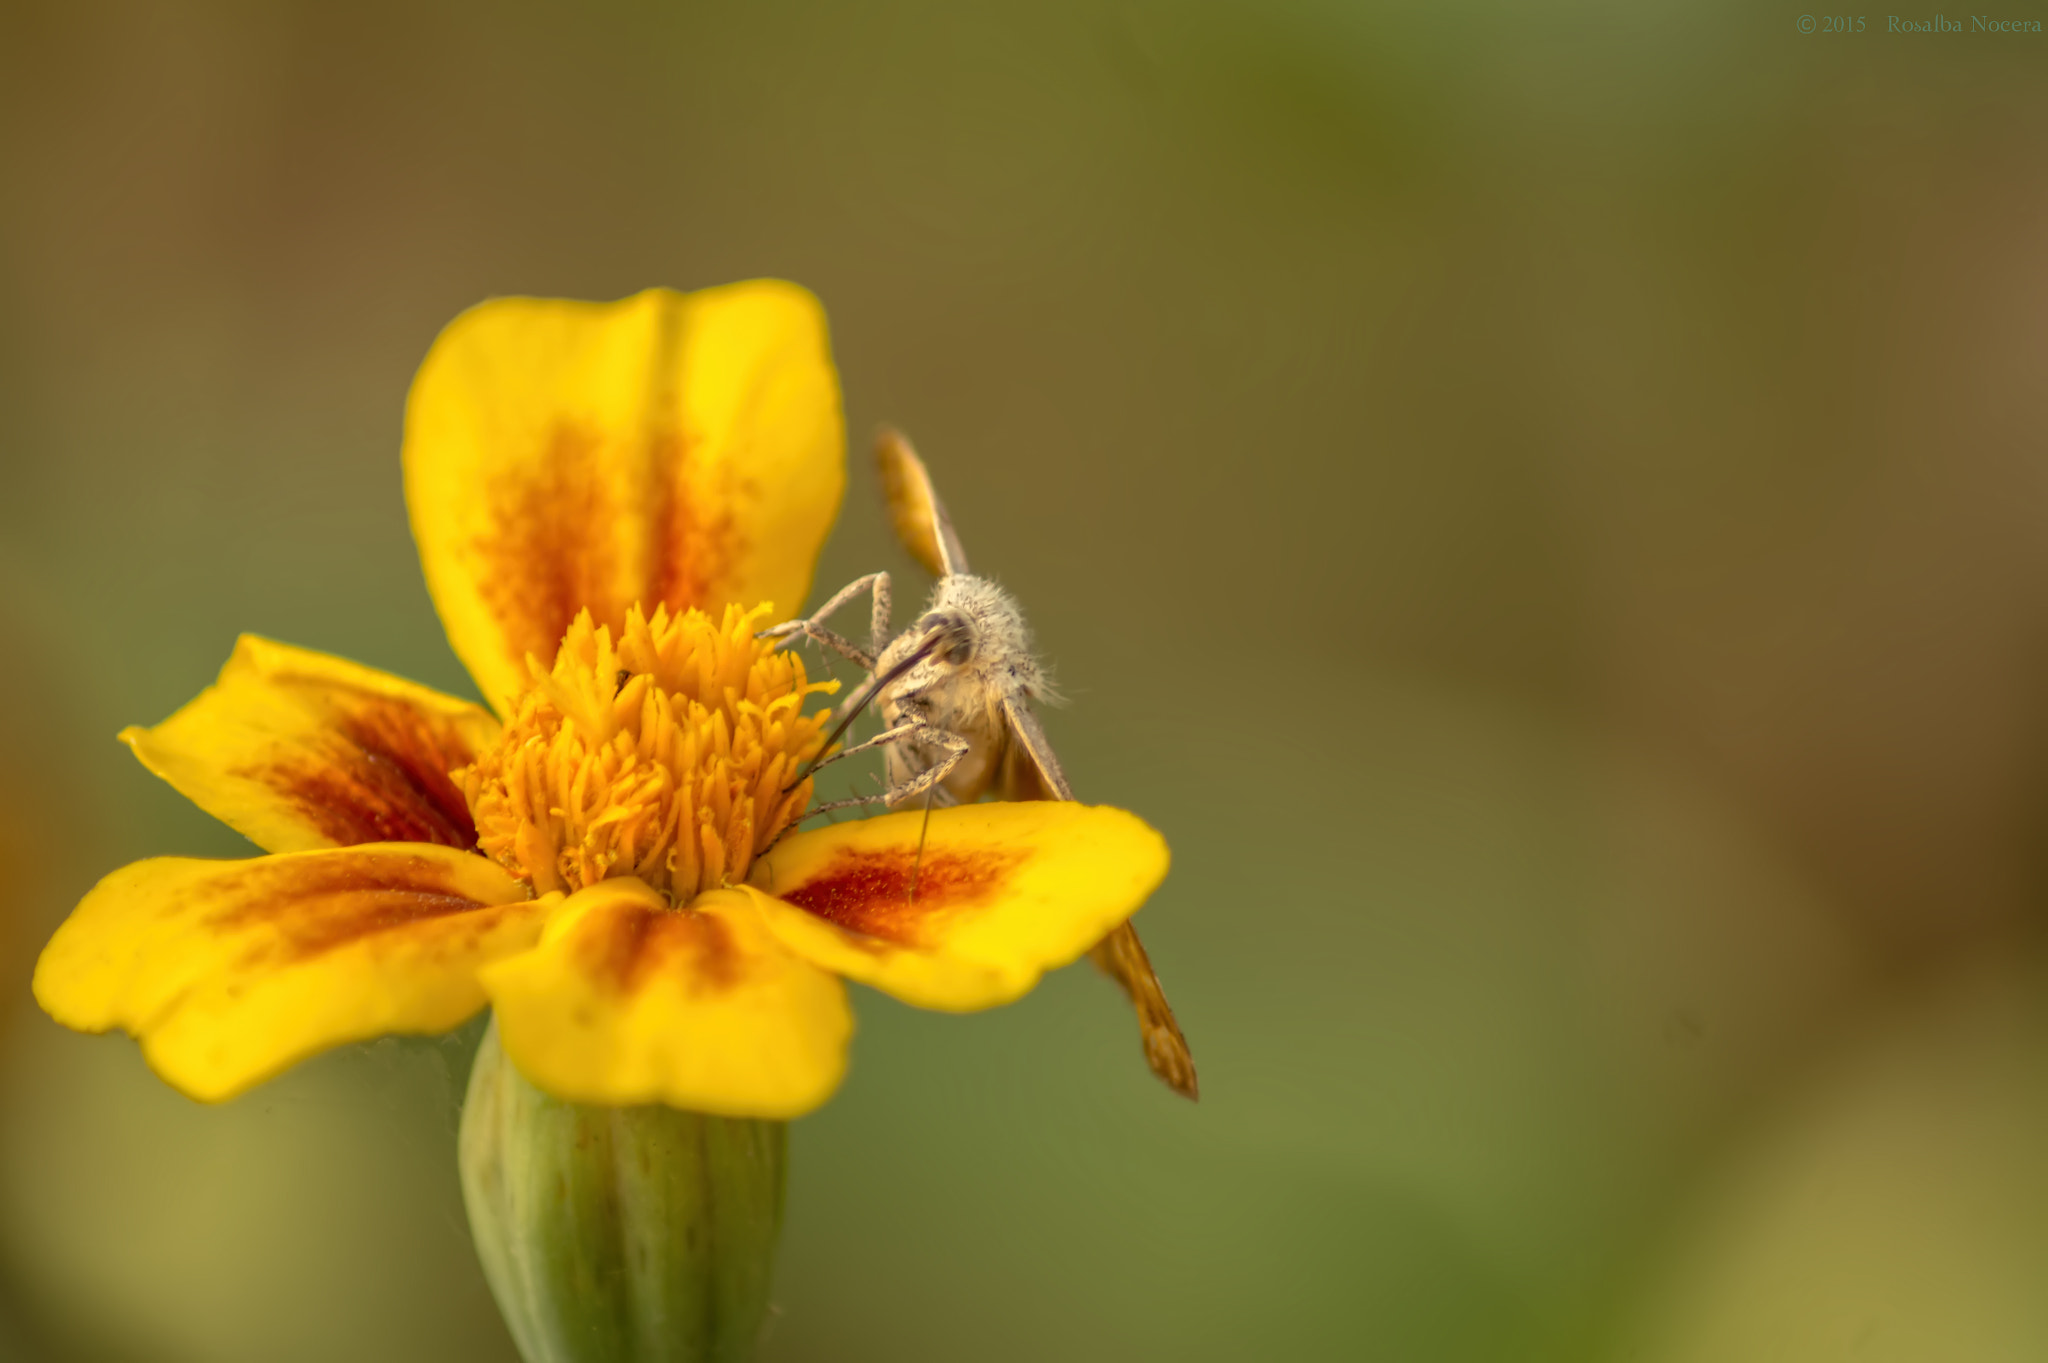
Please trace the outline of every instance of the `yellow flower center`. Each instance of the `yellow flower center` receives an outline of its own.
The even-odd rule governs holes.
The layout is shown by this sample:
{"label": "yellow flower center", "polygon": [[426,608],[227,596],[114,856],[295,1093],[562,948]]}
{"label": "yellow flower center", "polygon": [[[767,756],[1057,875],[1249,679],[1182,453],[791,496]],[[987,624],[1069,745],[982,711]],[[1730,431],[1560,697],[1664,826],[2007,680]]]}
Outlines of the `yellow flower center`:
{"label": "yellow flower center", "polygon": [[802,714],[804,699],[838,685],[808,682],[801,659],[753,638],[769,609],[728,607],[720,624],[693,607],[673,617],[661,606],[649,620],[636,605],[628,614],[617,642],[584,611],[570,626],[550,671],[529,656],[533,687],[521,697],[498,743],[455,775],[473,813],[481,849],[540,893],[578,890],[611,876],[636,876],[677,903],[745,877],[751,862],[804,810],[812,783],[795,775],[823,750],[829,710]]}

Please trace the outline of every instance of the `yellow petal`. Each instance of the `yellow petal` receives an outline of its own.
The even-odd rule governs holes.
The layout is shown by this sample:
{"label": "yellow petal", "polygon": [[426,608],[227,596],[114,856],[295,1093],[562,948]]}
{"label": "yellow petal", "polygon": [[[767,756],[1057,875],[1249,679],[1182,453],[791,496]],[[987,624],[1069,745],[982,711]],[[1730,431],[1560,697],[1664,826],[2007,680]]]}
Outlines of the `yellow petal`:
{"label": "yellow petal", "polygon": [[475,830],[460,788],[448,777],[496,739],[498,721],[475,705],[343,659],[244,635],[214,685],[154,729],[131,727],[120,735],[146,767],[269,852],[285,852],[377,842],[420,842],[465,849],[475,846]]}
{"label": "yellow petal", "polygon": [[125,1030],[141,1039],[148,1061],[165,1080],[196,1099],[224,1101],[322,1049],[387,1033],[438,1033],[456,1025],[484,1005],[478,966],[532,945],[552,904],[524,899],[525,889],[482,856],[418,844],[376,844],[233,861],[162,858],[135,863],[108,876],[79,904],[42,953],[33,982],[37,1000],[58,1022],[83,1031]]}
{"label": "yellow petal", "polygon": [[1029,990],[1044,971],[1075,960],[1139,908],[1168,870],[1165,841],[1138,817],[1121,810],[1063,802],[979,804],[931,812],[906,812],[851,822],[790,837],[760,862],[749,880],[771,930],[792,950],[817,964],[921,1007],[966,1012],[1011,1001]]}
{"label": "yellow petal", "polygon": [[534,1084],[562,1099],[615,1106],[657,1102],[728,1116],[793,1118],[824,1103],[842,1079],[852,1021],[842,985],[829,974],[783,950],[746,897],[730,890],[709,892],[679,911],[633,877],[618,877],[578,891],[550,924],[539,948],[483,972],[505,1051]]}
{"label": "yellow petal", "polygon": [[408,402],[404,448],[407,499],[429,586],[455,649],[499,712],[528,682],[526,655],[549,661],[579,609],[618,633],[628,606],[718,609],[729,603],[775,602],[785,617],[800,607],[844,486],[843,421],[822,311],[810,293],[779,281],[756,281],[688,294],[653,289],[612,304],[521,298],[491,300],[462,314],[440,335],[420,368]]}

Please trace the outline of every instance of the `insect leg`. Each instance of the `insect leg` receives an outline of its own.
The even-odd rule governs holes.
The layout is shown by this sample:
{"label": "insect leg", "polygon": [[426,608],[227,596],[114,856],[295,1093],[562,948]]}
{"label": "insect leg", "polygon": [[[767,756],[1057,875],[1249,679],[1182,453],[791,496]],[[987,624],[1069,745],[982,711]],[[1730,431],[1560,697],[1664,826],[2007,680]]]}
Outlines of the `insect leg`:
{"label": "insect leg", "polygon": [[873,668],[873,656],[861,651],[842,637],[824,628],[822,622],[863,592],[871,592],[873,597],[871,621],[873,651],[878,654],[886,640],[890,615],[890,586],[887,572],[878,572],[858,579],[839,590],[810,617],[789,621],[759,632],[758,638],[784,639],[799,633],[827,645],[864,668]]}
{"label": "insect leg", "polygon": [[865,670],[873,670],[874,658],[842,636],[816,623],[814,619],[802,619],[776,626],[759,637],[774,633],[778,639],[785,639],[800,634],[832,649],[840,655]]}
{"label": "insect leg", "polygon": [[943,755],[928,768],[876,795],[853,797],[817,805],[802,815],[804,819],[836,809],[881,803],[893,807],[933,790],[970,750],[971,744],[962,736],[920,721],[907,738],[945,750]]}
{"label": "insect leg", "polygon": [[917,718],[875,735],[870,739],[822,758],[807,770],[812,774],[826,766],[848,757],[870,750],[882,745],[919,734],[931,727],[924,721]]}
{"label": "insect leg", "polygon": [[915,898],[921,867],[922,857],[925,847],[936,788],[926,792],[921,823],[919,841],[907,892],[907,900],[911,905],[915,905]]}
{"label": "insect leg", "polygon": [[892,608],[890,579],[886,571],[873,574],[870,649],[879,658],[886,646],[891,634],[891,620]]}

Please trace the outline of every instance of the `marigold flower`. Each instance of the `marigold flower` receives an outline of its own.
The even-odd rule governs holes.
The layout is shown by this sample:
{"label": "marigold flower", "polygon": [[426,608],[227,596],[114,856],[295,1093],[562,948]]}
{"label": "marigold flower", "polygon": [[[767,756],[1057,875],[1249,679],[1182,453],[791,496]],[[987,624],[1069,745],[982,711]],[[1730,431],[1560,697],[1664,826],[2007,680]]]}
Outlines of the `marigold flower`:
{"label": "marigold flower", "polygon": [[841,1081],[852,1023],[841,976],[928,1008],[968,1011],[1013,1000],[1136,910],[1167,869],[1164,842],[1132,814],[1071,804],[981,805],[932,813],[895,815],[793,832],[811,791],[796,775],[823,749],[825,728],[801,660],[755,640],[755,632],[801,602],[843,489],[843,423],[821,312],[809,294],[784,283],[756,282],[685,295],[656,289],[610,305],[510,298],[479,305],[450,324],[425,359],[406,408],[405,489],[428,584],[450,638],[493,710],[327,655],[244,636],[214,685],[162,724],[121,735],[147,767],[266,851],[247,861],[153,858],[114,872],[87,895],[41,955],[34,991],[51,1016],[81,1031],[128,1030],[162,1078],[196,1099],[225,1100],[328,1047],[385,1033],[438,1033],[491,1005],[506,1056],[542,1091],[579,1104],[670,1106],[738,1117],[787,1118],[817,1107]]}

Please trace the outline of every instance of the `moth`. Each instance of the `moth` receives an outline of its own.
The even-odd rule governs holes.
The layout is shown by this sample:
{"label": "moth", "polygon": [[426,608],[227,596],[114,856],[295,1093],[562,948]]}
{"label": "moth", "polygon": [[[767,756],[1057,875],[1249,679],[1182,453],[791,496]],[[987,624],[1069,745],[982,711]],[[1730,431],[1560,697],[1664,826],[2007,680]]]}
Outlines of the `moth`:
{"label": "moth", "polygon": [[[831,761],[880,747],[885,757],[886,787],[880,795],[826,802],[811,813],[880,802],[892,808],[972,803],[988,795],[1001,800],[1075,800],[1075,796],[1030,702],[1053,697],[1021,609],[1015,599],[991,580],[972,574],[961,542],[921,460],[901,433],[886,428],[877,436],[876,457],[893,529],[909,553],[937,578],[925,611],[902,633],[891,634],[891,583],[885,571],[850,582],[810,617],[772,627],[763,638],[808,637],[849,659],[869,673],[840,709],[839,733],[871,702],[879,711],[883,730],[873,738],[840,751]],[[1136,1011],[1146,1060],[1155,1074],[1177,1092],[1193,1100],[1199,1090],[1192,1056],[1136,932],[1126,921],[1091,950],[1095,963],[1121,985]],[[865,592],[872,597],[870,648],[862,649],[823,623]]]}

